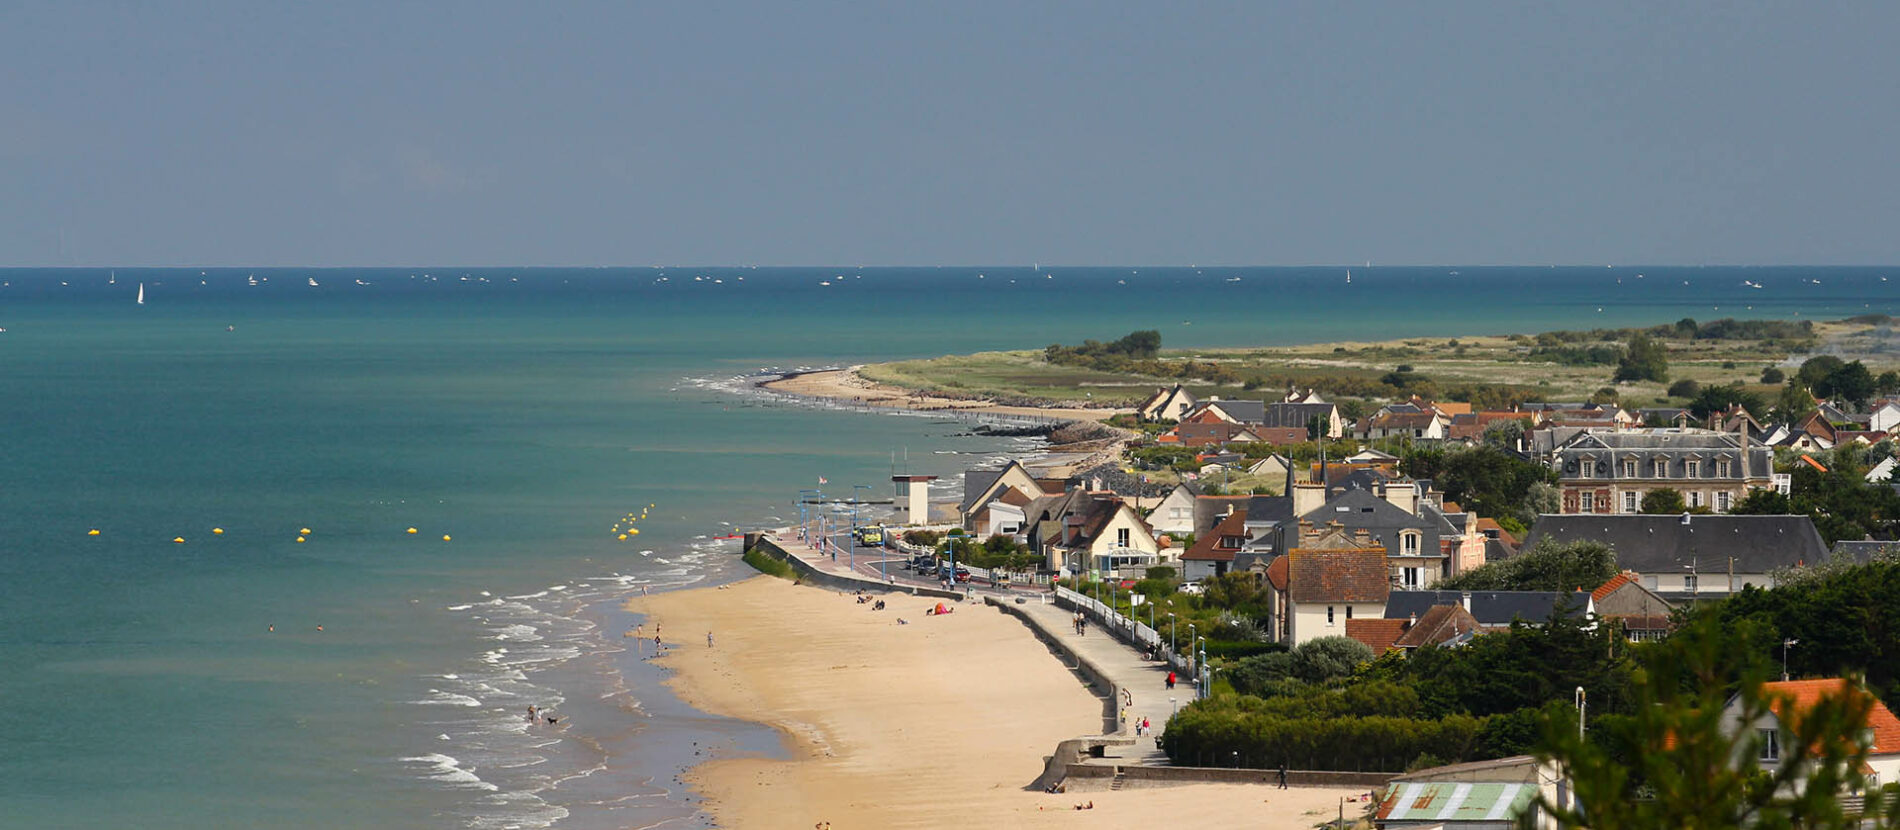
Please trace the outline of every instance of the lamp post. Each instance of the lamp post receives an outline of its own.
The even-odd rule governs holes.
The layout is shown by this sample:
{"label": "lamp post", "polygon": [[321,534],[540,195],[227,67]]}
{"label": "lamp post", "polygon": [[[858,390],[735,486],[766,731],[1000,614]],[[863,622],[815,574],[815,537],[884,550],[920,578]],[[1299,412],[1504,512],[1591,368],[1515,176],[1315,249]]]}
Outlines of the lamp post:
{"label": "lamp post", "polygon": [[1197,640],[1196,627],[1195,623],[1190,623],[1190,646],[1189,661],[1192,667],[1197,667],[1198,663],[1195,662],[1194,657],[1195,644]]}
{"label": "lamp post", "polygon": [[1176,635],[1176,615],[1173,611],[1166,614],[1170,619],[1170,659],[1172,660],[1178,653],[1178,643]]}
{"label": "lamp post", "polygon": [[1574,696],[1579,718],[1579,740],[1581,744],[1585,737],[1585,725],[1587,704],[1585,688],[1579,685],[1575,690]]}
{"label": "lamp post", "polygon": [[1787,657],[1789,648],[1799,643],[1798,639],[1789,638],[1783,640],[1782,645],[1782,680],[1786,683],[1790,678],[1787,666]]}

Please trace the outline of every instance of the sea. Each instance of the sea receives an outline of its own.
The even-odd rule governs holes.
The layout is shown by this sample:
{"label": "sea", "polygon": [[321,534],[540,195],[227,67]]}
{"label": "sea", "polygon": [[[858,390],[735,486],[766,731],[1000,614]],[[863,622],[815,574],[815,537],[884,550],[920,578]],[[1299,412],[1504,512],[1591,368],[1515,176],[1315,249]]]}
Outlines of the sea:
{"label": "sea", "polygon": [[[1732,318],[1824,319],[1900,311],[1900,267],[1616,267],[1117,267],[139,268],[0,269],[0,827],[627,828],[709,826],[682,772],[707,758],[783,753],[772,730],[685,707],[624,633],[641,623],[621,607],[629,596],[743,578],[734,532],[787,522],[808,487],[835,497],[889,498],[892,473],[943,475],[1037,448],[1032,441],[973,435],[969,421],[805,405],[752,388],[763,373],[984,350],[1030,349],[1157,328],[1170,348],[1527,332]],[[563,717],[559,724],[528,724],[529,704]]]}

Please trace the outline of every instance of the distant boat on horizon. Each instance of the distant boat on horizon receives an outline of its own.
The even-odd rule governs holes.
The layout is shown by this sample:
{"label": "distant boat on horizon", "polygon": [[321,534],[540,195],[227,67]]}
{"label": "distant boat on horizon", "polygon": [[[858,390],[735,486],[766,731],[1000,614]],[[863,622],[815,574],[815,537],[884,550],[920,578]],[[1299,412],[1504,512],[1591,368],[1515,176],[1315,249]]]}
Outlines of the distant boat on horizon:
{"label": "distant boat on horizon", "polygon": [[144,285],[141,281],[139,285],[136,297],[135,303],[139,305],[145,304],[144,289]]}
{"label": "distant boat on horizon", "polygon": [[311,287],[318,287],[319,283],[312,276],[308,278],[308,285]]}

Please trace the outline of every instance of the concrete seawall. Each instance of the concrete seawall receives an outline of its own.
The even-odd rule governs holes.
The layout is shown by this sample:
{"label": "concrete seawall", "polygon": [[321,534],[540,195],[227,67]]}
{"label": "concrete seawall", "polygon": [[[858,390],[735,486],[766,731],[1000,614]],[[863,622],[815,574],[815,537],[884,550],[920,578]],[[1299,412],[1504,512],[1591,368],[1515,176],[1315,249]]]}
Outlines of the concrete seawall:
{"label": "concrete seawall", "polygon": [[749,536],[750,550],[756,550],[790,565],[799,576],[801,582],[840,590],[906,594],[956,600],[964,600],[965,594],[931,588],[904,586],[894,586],[877,580],[840,574],[819,569],[780,545],[770,537],[762,534],[755,537]]}

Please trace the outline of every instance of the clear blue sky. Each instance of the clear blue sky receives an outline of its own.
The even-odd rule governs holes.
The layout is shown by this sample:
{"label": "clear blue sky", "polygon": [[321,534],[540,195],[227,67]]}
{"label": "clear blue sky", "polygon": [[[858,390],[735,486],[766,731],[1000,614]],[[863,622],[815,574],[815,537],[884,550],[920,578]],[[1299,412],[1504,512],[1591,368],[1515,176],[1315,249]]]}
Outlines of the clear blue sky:
{"label": "clear blue sky", "polygon": [[1900,3],[1875,3],[906,3],[13,3],[0,10],[0,265],[725,264],[1900,263]]}

